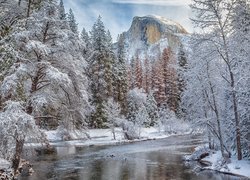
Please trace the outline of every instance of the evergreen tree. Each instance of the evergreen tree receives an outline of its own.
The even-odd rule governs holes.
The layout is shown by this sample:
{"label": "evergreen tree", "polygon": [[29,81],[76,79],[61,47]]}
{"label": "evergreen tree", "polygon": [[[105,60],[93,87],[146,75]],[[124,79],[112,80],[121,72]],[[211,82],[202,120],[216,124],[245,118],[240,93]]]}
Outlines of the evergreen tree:
{"label": "evergreen tree", "polygon": [[157,124],[158,118],[159,118],[158,115],[158,111],[157,102],[156,102],[152,92],[150,92],[147,96],[146,104],[146,108],[150,121],[148,125],[153,126],[156,124]]}
{"label": "evergreen tree", "polygon": [[76,34],[78,34],[78,23],[77,25],[76,20],[72,9],[70,7],[69,12],[69,13],[67,17],[71,31]]}
{"label": "evergreen tree", "polygon": [[136,65],[136,58],[134,57],[133,56],[130,60],[130,62],[128,66],[128,76],[130,77],[129,84],[130,82],[129,89],[134,89],[136,86],[136,77],[135,73]]}
{"label": "evergreen tree", "polygon": [[91,56],[89,67],[91,75],[91,89],[93,96],[93,103],[96,107],[96,111],[92,117],[92,122],[96,122],[98,125],[92,124],[92,126],[101,128],[107,120],[107,118],[104,113],[103,107],[103,103],[107,103],[106,102],[108,98],[113,96],[113,74],[114,54],[112,50],[112,39],[110,33],[106,31],[100,15],[97,20],[94,24],[90,33],[91,35],[91,42],[93,50],[93,54]]}
{"label": "evergreen tree", "polygon": [[177,77],[177,73],[175,68],[176,64],[173,54],[170,48],[165,48],[163,51],[161,60],[162,62],[162,68],[164,78],[165,90],[167,100],[166,102],[171,110],[176,112],[177,110],[178,100],[178,96]]}
{"label": "evergreen tree", "polygon": [[156,61],[153,68],[153,90],[154,96],[158,106],[160,106],[166,103],[166,98],[167,100],[165,89],[166,89],[164,81],[163,69],[162,66],[161,61]]}
{"label": "evergreen tree", "polygon": [[60,0],[59,7],[59,16],[60,20],[66,20],[66,15],[63,1],[64,0]]}
{"label": "evergreen tree", "polygon": [[139,88],[140,89],[142,88],[143,82],[143,77],[142,66],[141,61],[137,55],[135,62],[135,87]]}
{"label": "evergreen tree", "polygon": [[113,97],[113,82],[114,78],[113,73],[113,68],[115,60],[115,56],[113,50],[112,51],[113,46],[112,42],[112,38],[109,30],[107,30],[106,35],[106,48],[104,66],[105,69],[104,76],[107,86],[107,96],[109,97]]}
{"label": "evergreen tree", "polygon": [[148,95],[151,89],[152,83],[152,81],[151,66],[150,66],[148,58],[147,57],[144,61],[144,66],[143,81],[143,87],[145,90]]}
{"label": "evergreen tree", "polygon": [[122,114],[124,114],[126,113],[127,105],[126,98],[127,100],[128,84],[127,72],[126,68],[125,57],[124,40],[124,36],[122,33],[119,38],[118,43],[117,58],[114,65],[114,69],[115,75],[114,79],[115,85],[114,84],[115,90],[115,98],[119,103],[122,109]]}
{"label": "evergreen tree", "polygon": [[183,44],[181,44],[178,50],[178,56],[177,54],[178,62],[177,74],[178,78],[178,90],[177,94],[178,98],[177,113],[178,116],[183,116],[185,112],[184,112],[185,110],[180,108],[181,99],[181,95],[182,95],[186,85],[184,74],[186,72],[187,68],[187,56],[184,50]]}
{"label": "evergreen tree", "polygon": [[81,40],[84,42],[85,47],[83,51],[85,58],[89,58],[90,54],[91,54],[92,48],[90,38],[88,32],[84,29],[86,28],[83,28],[80,35]]}

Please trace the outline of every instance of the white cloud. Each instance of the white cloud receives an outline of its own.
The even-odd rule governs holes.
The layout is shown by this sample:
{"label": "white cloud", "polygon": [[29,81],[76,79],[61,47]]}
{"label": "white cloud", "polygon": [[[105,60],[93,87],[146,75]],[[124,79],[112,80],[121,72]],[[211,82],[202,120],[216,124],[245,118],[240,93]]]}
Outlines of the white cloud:
{"label": "white cloud", "polygon": [[75,15],[76,19],[79,24],[79,31],[81,31],[83,27],[88,31],[90,31],[99,14],[101,16],[106,28],[110,30],[114,41],[115,41],[118,34],[128,30],[131,24],[132,20],[134,16],[157,15],[165,17],[173,20],[179,23],[191,33],[193,29],[190,19],[191,10],[188,5],[189,0],[83,0],[64,0],[66,10],[68,13],[69,8],[72,8]]}
{"label": "white cloud", "polygon": [[169,6],[180,6],[189,5],[191,2],[191,0],[113,0],[114,3],[131,4],[137,4],[152,5]]}

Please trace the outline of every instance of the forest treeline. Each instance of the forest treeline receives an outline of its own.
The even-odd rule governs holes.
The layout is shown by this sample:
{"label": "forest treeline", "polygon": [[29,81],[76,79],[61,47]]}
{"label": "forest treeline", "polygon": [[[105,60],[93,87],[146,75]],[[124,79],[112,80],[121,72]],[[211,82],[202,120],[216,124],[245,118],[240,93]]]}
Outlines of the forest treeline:
{"label": "forest treeline", "polygon": [[190,122],[193,129],[200,129],[207,133],[210,148],[216,148],[221,150],[224,157],[237,154],[239,160],[243,158],[249,158],[250,138],[250,48],[249,44],[250,30],[250,11],[248,0],[194,0],[191,6],[198,15],[192,20],[199,29],[199,33],[188,35],[189,42],[184,45],[180,44],[178,49],[165,48],[158,60],[144,59],[137,56],[127,60],[123,34],[119,35],[115,47],[110,32],[105,27],[100,15],[95,21],[89,33],[83,28],[80,32],[73,11],[65,12],[63,1],[49,0],[20,0],[16,1],[0,0],[0,129],[0,149],[0,157],[11,161],[13,169],[17,170],[23,146],[27,139],[34,139],[48,143],[42,131],[47,130],[59,129],[65,134],[76,129],[84,131],[88,128],[107,128],[122,127],[126,139],[140,138],[140,128],[144,127],[157,126],[169,133],[174,133],[182,128],[183,120]]}

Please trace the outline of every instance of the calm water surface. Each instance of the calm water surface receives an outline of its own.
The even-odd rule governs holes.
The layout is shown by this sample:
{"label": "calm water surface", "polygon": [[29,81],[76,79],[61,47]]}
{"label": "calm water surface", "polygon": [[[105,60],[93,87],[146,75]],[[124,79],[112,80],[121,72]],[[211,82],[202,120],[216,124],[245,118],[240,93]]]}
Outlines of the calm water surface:
{"label": "calm water surface", "polygon": [[209,171],[195,173],[189,165],[185,164],[182,160],[182,156],[191,152],[196,145],[202,144],[202,137],[189,135],[187,136],[176,136],[160,140],[148,141],[112,146],[107,146],[79,147],[63,144],[56,147],[58,153],[54,155],[42,155],[31,159],[35,173],[31,176],[21,176],[21,180],[84,180],[210,180],[233,180],[238,178]]}

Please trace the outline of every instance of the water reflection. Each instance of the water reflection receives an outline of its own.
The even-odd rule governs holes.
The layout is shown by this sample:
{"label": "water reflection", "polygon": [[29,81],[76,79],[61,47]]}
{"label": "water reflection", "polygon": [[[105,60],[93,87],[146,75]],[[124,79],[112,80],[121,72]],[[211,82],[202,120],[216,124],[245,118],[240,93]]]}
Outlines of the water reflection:
{"label": "water reflection", "polygon": [[41,156],[33,160],[35,173],[29,177],[21,177],[22,180],[41,180],[45,179],[56,180],[66,179],[77,180],[184,180],[205,180],[209,179],[218,180],[222,179],[227,180],[237,179],[234,177],[224,175],[209,171],[196,174],[182,162],[182,154],[190,152],[194,145],[201,143],[200,141],[190,141],[190,137],[174,137],[168,139],[162,140],[143,142],[117,146],[87,147],[81,148],[73,146],[67,146],[57,147],[57,155],[45,156]]}

